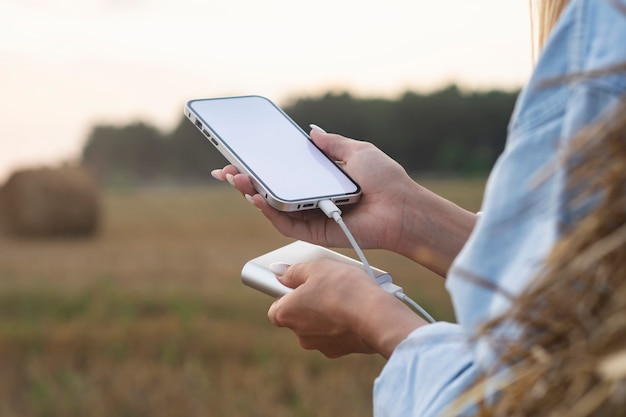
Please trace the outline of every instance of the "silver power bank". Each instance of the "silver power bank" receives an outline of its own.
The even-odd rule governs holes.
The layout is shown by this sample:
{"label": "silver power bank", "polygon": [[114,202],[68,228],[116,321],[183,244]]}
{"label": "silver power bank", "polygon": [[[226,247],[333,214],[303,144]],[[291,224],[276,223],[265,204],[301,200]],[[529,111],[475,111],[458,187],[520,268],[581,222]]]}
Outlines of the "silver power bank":
{"label": "silver power bank", "polygon": [[[318,245],[311,244],[303,241],[296,241],[292,243],[260,256],[249,261],[245,264],[241,272],[242,282],[246,285],[274,297],[278,298],[294,290],[281,284],[277,279],[275,275],[269,268],[272,263],[281,262],[292,264],[315,261],[321,259],[333,259],[353,265],[363,267],[362,263],[354,259]],[[377,278],[389,274],[385,271],[372,267],[372,269]]]}

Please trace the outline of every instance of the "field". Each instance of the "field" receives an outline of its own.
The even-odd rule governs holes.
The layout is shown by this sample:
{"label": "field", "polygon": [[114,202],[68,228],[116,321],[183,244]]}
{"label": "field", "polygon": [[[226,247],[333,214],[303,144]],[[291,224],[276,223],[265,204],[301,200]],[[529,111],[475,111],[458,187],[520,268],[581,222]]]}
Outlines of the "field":
{"label": "field", "polygon": [[[279,235],[258,212],[229,187],[107,191],[104,195],[105,219],[98,238],[82,240],[22,240],[0,236],[0,416],[206,416],[370,416],[372,382],[385,362],[380,357],[359,355],[329,361],[318,352],[302,350],[289,330],[274,328],[265,318],[271,299],[242,285],[238,276],[242,266],[248,259],[292,241]],[[419,301],[439,319],[452,320],[451,307],[440,278],[398,256],[371,250],[367,257],[373,265],[388,270],[413,298]],[[424,181],[425,185],[471,210],[477,210],[483,187],[483,181],[441,181]]]}

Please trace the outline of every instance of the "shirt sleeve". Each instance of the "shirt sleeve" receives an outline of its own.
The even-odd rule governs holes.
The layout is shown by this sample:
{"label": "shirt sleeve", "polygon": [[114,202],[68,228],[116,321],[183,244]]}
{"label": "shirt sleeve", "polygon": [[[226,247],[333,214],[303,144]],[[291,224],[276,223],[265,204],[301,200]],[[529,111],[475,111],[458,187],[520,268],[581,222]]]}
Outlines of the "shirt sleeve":
{"label": "shirt sleeve", "polygon": [[419,328],[413,332],[397,347],[374,384],[374,417],[438,416],[456,401],[475,380],[480,374],[480,370],[474,363],[470,346],[466,335],[459,325],[441,322]]}
{"label": "shirt sleeve", "polygon": [[[554,163],[561,160],[559,152],[567,150],[567,140],[611,109],[626,93],[626,71],[598,73],[626,62],[626,49],[622,45],[626,39],[626,17],[616,5],[626,6],[626,0],[572,0],[554,30],[527,88],[522,92],[511,123],[507,147],[490,176],[483,206],[485,213],[452,268],[447,283],[460,324],[438,323],[419,328],[398,345],[374,384],[374,417],[418,417],[440,416],[493,364],[494,358],[484,340],[471,340],[479,324],[504,312],[510,300],[464,278],[468,271],[510,294],[519,294],[536,274],[538,268],[558,236],[558,227],[575,222],[579,215],[569,212],[567,196],[562,194],[566,188],[566,167]],[[586,75],[548,88],[544,83],[561,75]],[[546,172],[553,172],[537,188],[534,181]]]}

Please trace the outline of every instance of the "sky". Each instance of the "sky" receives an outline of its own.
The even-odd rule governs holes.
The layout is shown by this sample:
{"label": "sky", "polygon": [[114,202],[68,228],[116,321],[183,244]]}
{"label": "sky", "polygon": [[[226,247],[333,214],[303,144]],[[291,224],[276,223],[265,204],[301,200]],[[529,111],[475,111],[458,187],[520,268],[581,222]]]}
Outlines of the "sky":
{"label": "sky", "polygon": [[244,94],[261,94],[282,105],[301,96],[315,96],[330,91],[347,91],[357,96],[393,98],[408,90],[430,92],[454,82],[469,90],[521,88],[532,71],[530,24],[527,0],[318,0],[314,2],[287,0],[0,0],[0,182],[16,169],[77,160],[94,124],[122,125],[141,120],[167,131],[180,122],[185,101],[194,98]]}

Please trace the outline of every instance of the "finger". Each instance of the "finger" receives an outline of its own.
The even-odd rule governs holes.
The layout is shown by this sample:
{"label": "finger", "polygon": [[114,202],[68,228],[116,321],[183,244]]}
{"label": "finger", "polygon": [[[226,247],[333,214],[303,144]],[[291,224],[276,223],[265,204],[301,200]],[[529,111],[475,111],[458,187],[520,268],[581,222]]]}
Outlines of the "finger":
{"label": "finger", "polygon": [[253,195],[257,194],[257,193],[248,176],[243,174],[238,174],[233,176],[229,177],[229,183],[235,187],[238,191],[245,195]]}
{"label": "finger", "polygon": [[287,271],[286,270],[290,265],[286,263],[282,262],[273,262],[269,267],[270,271],[274,273],[275,275],[280,276],[285,275],[283,274]]}
{"label": "finger", "polygon": [[286,327],[293,328],[294,322],[292,315],[289,311],[293,312],[293,304],[292,306],[289,300],[293,297],[293,293],[289,293],[274,301],[270,307],[267,314],[270,322],[274,325],[278,327]]}
{"label": "finger", "polygon": [[277,277],[280,282],[284,285],[290,288],[296,289],[302,285],[307,281],[310,276],[312,272],[312,263],[299,263],[288,266],[283,274]]}
{"label": "finger", "polygon": [[227,175],[235,176],[235,175],[239,174],[239,172],[236,167],[232,165],[228,165],[224,167],[225,168],[212,170],[211,172],[211,176],[216,179],[222,181],[227,181]]}
{"label": "finger", "polygon": [[330,359],[335,359],[354,352],[354,353],[362,351],[356,343],[350,343],[345,340],[338,341],[326,336],[310,336],[299,336],[298,341],[301,347],[306,350],[317,350]]}
{"label": "finger", "polygon": [[239,174],[239,171],[236,167],[232,165],[228,165],[224,167],[223,170],[225,174],[230,174],[234,176],[235,175]]}
{"label": "finger", "polygon": [[346,138],[340,135],[324,133],[314,129],[310,134],[312,140],[320,149],[330,157],[336,160],[343,161],[347,160],[355,150],[355,146],[358,146],[359,141],[354,141],[356,140]]}
{"label": "finger", "polygon": [[211,176],[217,180],[222,181],[223,181],[223,170],[221,169],[216,169],[211,171]]}
{"label": "finger", "polygon": [[310,269],[309,265],[303,263],[292,265],[282,262],[274,262],[268,267],[284,285],[294,289],[306,282]]}
{"label": "finger", "polygon": [[248,176],[243,174],[240,174],[236,167],[232,165],[228,165],[221,169],[216,169],[211,172],[212,177],[218,180],[228,182],[232,186],[236,188],[243,194],[247,194],[251,195],[256,194],[256,192]]}
{"label": "finger", "polygon": [[279,316],[278,312],[280,308],[282,298],[280,298],[273,302],[269,309],[267,314],[268,316],[269,321],[275,326],[280,327],[284,327],[284,324],[279,320]]}

